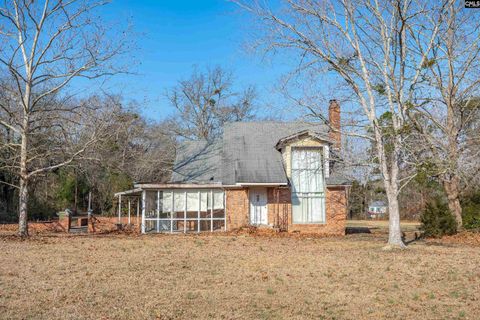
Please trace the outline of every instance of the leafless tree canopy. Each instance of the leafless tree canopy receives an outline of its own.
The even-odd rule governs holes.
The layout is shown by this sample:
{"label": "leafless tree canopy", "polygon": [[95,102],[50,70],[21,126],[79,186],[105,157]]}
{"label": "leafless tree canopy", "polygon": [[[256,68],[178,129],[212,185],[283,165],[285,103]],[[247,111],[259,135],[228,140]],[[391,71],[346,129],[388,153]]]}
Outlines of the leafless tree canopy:
{"label": "leafless tree canopy", "polygon": [[480,86],[480,64],[479,60],[480,48],[480,21],[474,12],[464,9],[464,4],[460,1],[451,1],[444,8],[441,24],[424,24],[422,32],[428,32],[435,28],[439,30],[431,45],[425,41],[422,33],[412,35],[411,49],[422,54],[427,46],[432,46],[422,66],[421,81],[417,87],[407,110],[407,114],[418,137],[417,142],[421,141],[422,148],[416,152],[417,162],[429,166],[430,174],[439,177],[447,194],[450,211],[455,215],[458,227],[462,227],[462,209],[460,203],[461,185],[468,185],[471,180],[469,176],[480,168],[480,164],[475,154],[475,146],[480,143],[478,136],[479,108]]}
{"label": "leafless tree canopy", "polygon": [[[70,86],[75,79],[81,78],[92,79],[112,75],[121,71],[115,62],[117,57],[125,52],[128,43],[109,34],[104,23],[93,15],[98,7],[104,5],[103,1],[64,0],[20,1],[4,1],[0,9],[0,16],[2,27],[0,34],[0,69],[4,75],[2,79],[2,94],[0,123],[7,132],[8,140],[4,147],[9,148],[11,155],[5,165],[19,177],[19,234],[27,235],[27,209],[29,181],[36,175],[68,165],[100,139],[103,131],[105,117],[95,117],[101,106],[86,105],[73,99]],[[91,126],[90,130],[81,130],[86,126]]]}
{"label": "leafless tree canopy", "polygon": [[167,96],[172,105],[178,113],[170,120],[170,124],[173,131],[180,136],[189,139],[204,139],[209,140],[218,136],[222,129],[223,125],[227,122],[239,121],[252,119],[255,106],[256,93],[254,88],[250,86],[241,92],[237,92],[234,88],[234,81],[232,73],[225,70],[219,67],[209,68],[204,72],[195,69],[190,78],[179,82],[178,85],[167,92]]}

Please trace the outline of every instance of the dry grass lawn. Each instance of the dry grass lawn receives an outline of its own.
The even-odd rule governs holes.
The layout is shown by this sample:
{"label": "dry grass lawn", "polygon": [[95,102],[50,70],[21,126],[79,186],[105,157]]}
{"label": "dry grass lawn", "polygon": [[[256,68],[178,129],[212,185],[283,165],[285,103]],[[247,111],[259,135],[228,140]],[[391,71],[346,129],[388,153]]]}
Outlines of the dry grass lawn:
{"label": "dry grass lawn", "polygon": [[7,235],[0,236],[0,319],[204,319],[212,318],[231,319],[478,319],[480,315],[480,248],[475,246],[430,244],[421,241],[412,243],[406,251],[383,251],[384,237],[374,234],[364,235],[351,235],[341,238],[258,237],[246,235],[177,235],[127,236],[121,235],[85,236],[39,235],[25,241]]}

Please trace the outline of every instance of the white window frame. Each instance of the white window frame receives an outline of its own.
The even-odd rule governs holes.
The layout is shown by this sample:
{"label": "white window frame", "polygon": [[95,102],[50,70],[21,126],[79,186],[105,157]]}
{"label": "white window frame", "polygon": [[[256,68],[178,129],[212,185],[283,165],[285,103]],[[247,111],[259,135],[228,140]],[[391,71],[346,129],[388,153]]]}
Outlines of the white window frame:
{"label": "white window frame", "polygon": [[[326,163],[326,153],[330,151],[325,149],[325,146],[317,147],[292,146],[290,152],[290,163],[291,173],[290,171],[291,182],[292,220],[292,224],[327,224],[326,215],[326,184],[325,180],[326,174],[325,170],[327,166]],[[323,191],[305,192],[296,192],[293,183],[294,171],[299,170],[309,170],[307,169],[294,169],[293,158],[294,152],[298,150],[314,150],[319,152],[321,158],[319,163],[322,165],[321,169],[323,181]],[[294,202],[298,199],[302,204],[300,205],[308,204],[310,202],[309,199],[320,199],[321,207],[321,221],[295,221],[294,214]],[[310,214],[311,218],[314,215]]]}

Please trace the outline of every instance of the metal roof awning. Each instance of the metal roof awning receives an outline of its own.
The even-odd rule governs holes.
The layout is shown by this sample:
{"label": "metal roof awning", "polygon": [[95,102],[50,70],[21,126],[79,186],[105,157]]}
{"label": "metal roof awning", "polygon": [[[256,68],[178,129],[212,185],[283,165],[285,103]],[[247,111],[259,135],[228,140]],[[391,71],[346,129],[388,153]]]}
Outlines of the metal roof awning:
{"label": "metal roof awning", "polygon": [[139,183],[134,185],[136,187],[134,188],[139,188],[140,190],[147,189],[196,189],[217,188],[221,188],[223,187],[221,183],[200,184],[192,183]]}
{"label": "metal roof awning", "polygon": [[140,196],[142,191],[142,189],[140,188],[137,188],[133,189],[120,192],[114,194],[114,197],[123,196]]}

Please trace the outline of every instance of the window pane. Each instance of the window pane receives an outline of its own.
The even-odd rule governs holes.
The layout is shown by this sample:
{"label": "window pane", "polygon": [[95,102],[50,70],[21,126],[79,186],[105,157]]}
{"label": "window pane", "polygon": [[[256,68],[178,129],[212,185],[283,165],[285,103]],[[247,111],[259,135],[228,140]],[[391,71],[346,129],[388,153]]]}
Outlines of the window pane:
{"label": "window pane", "polygon": [[166,213],[167,213],[171,212],[172,206],[172,198],[171,191],[164,191],[160,193],[162,194],[161,195],[160,199],[161,203],[161,212]]}
{"label": "window pane", "polygon": [[174,191],[174,211],[179,212],[183,212],[185,207],[185,197],[184,192],[178,191]]}
{"label": "window pane", "polygon": [[294,149],[292,157],[296,163],[294,167],[292,164],[292,184],[294,192],[323,192],[323,181],[324,181],[322,164],[320,151],[314,150],[307,150],[309,151]]}
{"label": "window pane", "polygon": [[214,209],[223,209],[224,205],[224,195],[223,191],[219,190],[220,191],[215,190],[214,192],[213,190],[213,196],[214,200],[213,201],[214,205]]}
{"label": "window pane", "polygon": [[201,211],[207,211],[208,207],[208,199],[210,192],[206,191],[201,191]]}
{"label": "window pane", "polygon": [[299,223],[303,222],[302,217],[302,207],[300,202],[300,198],[294,193],[292,193],[292,217],[293,223]]}
{"label": "window pane", "polygon": [[187,194],[187,211],[193,211],[198,212],[199,206],[198,191],[188,191]]}
{"label": "window pane", "polygon": [[312,206],[311,211],[312,209],[312,219],[310,222],[314,223],[318,223],[323,222],[323,198],[317,197],[315,197],[311,199]]}
{"label": "window pane", "polygon": [[294,223],[319,223],[324,222],[325,211],[324,200],[324,180],[321,148],[315,149],[304,149],[294,148],[292,151],[292,172],[291,176],[292,188],[292,219]]}

